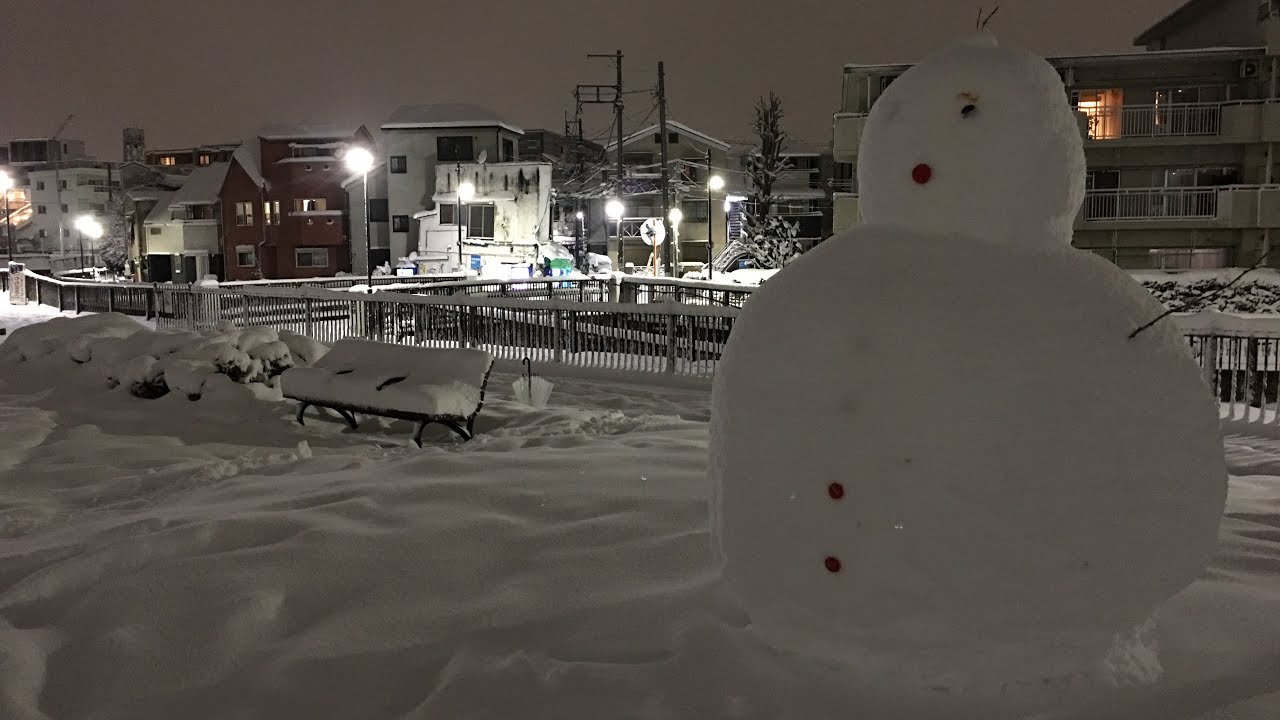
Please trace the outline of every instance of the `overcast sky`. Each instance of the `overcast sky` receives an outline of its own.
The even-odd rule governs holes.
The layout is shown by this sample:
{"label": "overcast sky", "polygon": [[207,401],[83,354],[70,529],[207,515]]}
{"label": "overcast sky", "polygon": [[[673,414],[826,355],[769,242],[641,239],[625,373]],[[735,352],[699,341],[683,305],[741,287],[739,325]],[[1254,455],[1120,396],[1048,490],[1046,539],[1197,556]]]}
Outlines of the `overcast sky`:
{"label": "overcast sky", "polygon": [[[625,81],[631,90],[649,90],[656,84],[656,60],[666,61],[670,117],[732,142],[747,138],[752,99],[773,89],[784,98],[791,133],[805,140],[828,142],[843,64],[912,61],[950,39],[972,30],[979,3],[956,0],[629,0],[525,0],[519,3],[494,0],[306,0],[15,0],[6,9],[0,45],[0,137],[48,135],[69,112],[77,115],[66,135],[86,139],[91,153],[108,160],[120,157],[120,129],[130,124],[145,127],[150,148],[240,139],[267,122],[356,121],[375,126],[398,104],[465,101],[490,107],[522,126],[560,129],[576,83],[612,83],[614,73],[608,61],[586,59],[586,53],[624,51]],[[1004,0],[992,26],[1003,41],[1049,55],[1130,50],[1132,38],[1183,0]],[[643,91],[627,97],[628,130],[637,129],[654,103]],[[587,106],[586,134],[608,131],[609,107]]]}

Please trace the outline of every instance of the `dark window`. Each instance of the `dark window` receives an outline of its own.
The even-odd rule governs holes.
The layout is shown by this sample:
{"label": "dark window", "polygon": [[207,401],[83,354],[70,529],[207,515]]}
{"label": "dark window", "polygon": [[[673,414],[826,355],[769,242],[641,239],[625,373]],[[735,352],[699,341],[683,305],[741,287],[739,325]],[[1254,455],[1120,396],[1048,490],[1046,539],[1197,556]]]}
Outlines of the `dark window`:
{"label": "dark window", "polygon": [[455,206],[451,204],[442,204],[438,206],[440,213],[439,218],[439,224],[453,224],[455,216]]}
{"label": "dark window", "polygon": [[68,185],[66,180],[61,180],[60,183],[60,188],[63,189],[67,189]]}
{"label": "dark window", "polygon": [[494,235],[494,205],[471,205],[466,208],[468,216],[467,236],[473,238],[492,239]]}
{"label": "dark window", "polygon": [[158,235],[162,233],[162,228],[157,226],[152,226],[148,229],[151,235]]}
{"label": "dark window", "polygon": [[61,204],[60,207],[62,213],[65,213],[69,212],[68,205],[66,204]]}
{"label": "dark window", "polygon": [[389,222],[389,208],[387,199],[369,199],[369,222]]}
{"label": "dark window", "polygon": [[392,218],[392,230],[395,232],[409,232],[409,216],[405,215],[397,215]]}
{"label": "dark window", "polygon": [[40,190],[41,191],[45,190],[45,182],[43,181],[37,181],[36,186],[36,190]]}
{"label": "dark window", "polygon": [[[667,140],[668,144],[679,144],[679,134],[676,132],[667,132],[668,139]],[[653,137],[654,144],[661,144],[662,140],[662,136],[661,133],[655,133]]]}
{"label": "dark window", "polygon": [[515,158],[515,143],[509,139],[502,139],[502,162],[512,162]]}
{"label": "dark window", "polygon": [[709,211],[708,202],[703,200],[695,200],[682,202],[682,223],[696,223],[705,224],[708,220],[708,215]]}
{"label": "dark window", "polygon": [[37,214],[47,214],[47,209],[45,205],[37,205]]}
{"label": "dark window", "polygon": [[473,138],[469,136],[443,136],[437,138],[437,152],[438,160],[444,162],[469,162],[473,160]]}
{"label": "dark window", "polygon": [[407,173],[407,156],[391,156],[389,160],[390,173],[400,174]]}

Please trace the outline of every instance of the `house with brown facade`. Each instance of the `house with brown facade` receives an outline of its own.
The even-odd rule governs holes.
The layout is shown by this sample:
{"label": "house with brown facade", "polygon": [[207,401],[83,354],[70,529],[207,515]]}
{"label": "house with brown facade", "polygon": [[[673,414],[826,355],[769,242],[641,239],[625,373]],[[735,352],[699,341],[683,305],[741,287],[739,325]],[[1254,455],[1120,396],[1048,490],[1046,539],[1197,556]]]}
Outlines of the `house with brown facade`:
{"label": "house with brown facade", "polygon": [[328,276],[351,270],[351,235],[344,181],[350,176],[340,159],[344,150],[351,145],[373,146],[373,139],[366,128],[328,125],[268,126],[234,151],[221,193],[222,242],[226,280],[280,279]]}

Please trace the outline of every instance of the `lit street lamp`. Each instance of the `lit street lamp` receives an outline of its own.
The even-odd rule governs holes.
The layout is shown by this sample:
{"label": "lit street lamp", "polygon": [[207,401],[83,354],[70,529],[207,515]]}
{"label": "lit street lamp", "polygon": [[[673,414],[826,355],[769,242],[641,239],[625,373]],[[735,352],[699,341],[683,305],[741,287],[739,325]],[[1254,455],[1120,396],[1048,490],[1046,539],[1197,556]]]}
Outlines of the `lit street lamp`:
{"label": "lit street lamp", "polygon": [[611,220],[615,221],[617,226],[618,250],[618,268],[622,269],[624,257],[623,239],[621,233],[621,221],[625,210],[622,202],[616,199],[610,199],[605,206],[605,212],[607,217]]}
{"label": "lit street lamp", "polygon": [[682,210],[678,207],[672,207],[668,214],[668,219],[672,229],[672,251],[673,265],[672,269],[673,277],[678,277],[678,271],[677,269],[680,255],[679,251],[680,247],[679,242],[679,225],[683,218]]}
{"label": "lit street lamp", "polygon": [[577,220],[574,250],[576,264],[579,269],[584,271],[587,269],[586,264],[586,256],[584,244],[586,235],[585,226],[585,215],[582,210],[578,210],[575,215]]}
{"label": "lit street lamp", "polygon": [[8,256],[8,260],[12,263],[14,256],[14,245],[12,235],[9,200],[10,191],[14,184],[13,179],[6,173],[0,171],[0,189],[4,194],[4,208],[5,216],[6,240]]}
{"label": "lit street lamp", "polygon": [[[713,248],[713,203],[712,196],[713,192],[722,190],[726,183],[721,175],[710,175],[708,179],[707,217],[707,251],[708,255],[707,276],[709,281],[713,275],[713,263],[714,259]],[[710,170],[709,164],[707,169]]]}
{"label": "lit street lamp", "polygon": [[96,249],[96,240],[102,237],[104,230],[103,226],[91,215],[86,214],[77,217],[74,223],[78,233],[80,264],[81,271],[85,268],[84,236],[88,236],[94,243]]}
{"label": "lit street lamp", "polygon": [[374,164],[375,158],[369,150],[360,146],[354,146],[347,149],[343,157],[344,163],[349,171],[361,174],[363,181],[363,209],[365,232],[367,277],[368,291],[372,293],[372,278],[373,260],[371,238],[370,208],[368,194],[368,175]]}

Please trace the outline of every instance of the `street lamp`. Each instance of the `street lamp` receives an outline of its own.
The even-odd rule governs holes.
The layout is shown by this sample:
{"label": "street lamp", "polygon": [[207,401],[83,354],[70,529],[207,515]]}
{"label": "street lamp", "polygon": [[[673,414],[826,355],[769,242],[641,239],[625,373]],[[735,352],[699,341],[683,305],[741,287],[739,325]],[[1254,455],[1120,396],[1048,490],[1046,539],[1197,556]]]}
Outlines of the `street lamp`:
{"label": "street lamp", "polygon": [[578,210],[575,214],[577,220],[575,241],[574,246],[575,262],[579,270],[585,271],[589,269],[586,265],[585,240],[586,235],[585,226],[585,215],[582,210]]}
{"label": "street lamp", "polygon": [[367,277],[367,283],[369,287],[369,292],[372,292],[372,278],[373,260],[371,236],[370,208],[368,194],[368,174],[374,165],[375,159],[371,151],[361,146],[354,146],[347,149],[343,157],[344,163],[349,171],[362,174],[363,202],[363,210],[365,230]]}
{"label": "street lamp", "polygon": [[672,229],[672,251],[673,265],[672,269],[673,277],[678,277],[677,263],[679,262],[680,253],[679,236],[679,225],[683,218],[682,210],[678,207],[672,207],[668,214],[668,219]]}
{"label": "street lamp", "polygon": [[104,227],[91,215],[86,215],[77,216],[74,223],[78,233],[80,264],[81,270],[85,269],[84,237],[88,236],[91,240],[95,241],[104,234]]}
{"label": "street lamp", "polygon": [[714,259],[713,250],[713,204],[712,193],[723,189],[725,185],[724,177],[718,175],[711,175],[708,179],[707,216],[707,251],[708,255],[707,276],[709,281],[713,275],[713,263]]}
{"label": "street lamp", "polygon": [[621,233],[621,223],[624,212],[624,207],[622,203],[615,198],[608,201],[605,206],[605,213],[608,218],[616,222],[617,228],[619,270],[623,265],[624,256],[623,239]]}
{"label": "street lamp", "polygon": [[8,255],[8,260],[12,263],[14,256],[14,247],[12,235],[9,200],[10,191],[14,185],[13,179],[6,173],[0,171],[0,189],[4,194],[4,205],[7,249]]}
{"label": "street lamp", "polygon": [[457,199],[456,220],[458,231],[458,258],[460,270],[463,270],[463,234],[462,215],[463,209],[467,203],[471,202],[475,195],[475,186],[471,181],[461,181],[461,167],[459,164],[459,184],[457,190]]}

